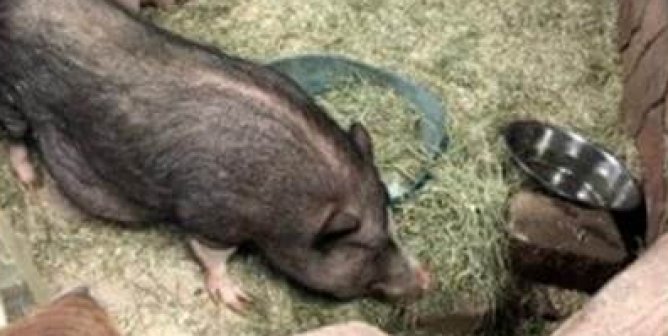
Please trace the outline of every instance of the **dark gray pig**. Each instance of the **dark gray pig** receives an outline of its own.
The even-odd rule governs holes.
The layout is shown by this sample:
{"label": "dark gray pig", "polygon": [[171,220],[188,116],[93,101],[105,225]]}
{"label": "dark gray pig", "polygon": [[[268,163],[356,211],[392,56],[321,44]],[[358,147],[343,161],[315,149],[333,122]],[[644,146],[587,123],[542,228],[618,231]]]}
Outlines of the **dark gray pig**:
{"label": "dark gray pig", "polygon": [[226,277],[225,262],[239,244],[254,243],[279,270],[310,289],[344,299],[377,294],[392,299],[414,299],[428,287],[429,275],[401,251],[389,232],[388,195],[375,166],[371,141],[365,129],[356,123],[346,133],[293,82],[275,71],[175,36],[127,13],[115,2],[104,0],[0,0],[0,127],[9,137],[10,159],[21,181],[31,183],[37,175],[28,157],[27,145],[35,148],[61,191],[77,206],[92,215],[124,223],[173,222],[192,234],[191,246],[207,272],[207,288],[213,296],[240,311],[249,298]]}

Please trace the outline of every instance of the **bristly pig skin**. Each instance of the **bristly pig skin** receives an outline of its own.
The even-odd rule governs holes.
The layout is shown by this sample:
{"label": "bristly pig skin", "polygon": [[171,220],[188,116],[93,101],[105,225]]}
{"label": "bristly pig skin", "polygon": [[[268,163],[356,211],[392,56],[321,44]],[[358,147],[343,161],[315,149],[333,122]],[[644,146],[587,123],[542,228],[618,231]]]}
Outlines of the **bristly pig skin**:
{"label": "bristly pig skin", "polygon": [[290,79],[273,70],[170,33],[125,10],[116,2],[107,0],[0,0],[0,128],[10,141],[27,143],[39,154],[47,170],[64,194],[76,205],[91,215],[124,223],[172,222],[194,235],[228,248],[246,243],[255,244],[276,268],[310,289],[344,299],[376,294],[403,299],[417,297],[428,285],[427,273],[403,253],[389,232],[388,195],[374,163],[372,143],[368,133],[359,123],[344,131]]}

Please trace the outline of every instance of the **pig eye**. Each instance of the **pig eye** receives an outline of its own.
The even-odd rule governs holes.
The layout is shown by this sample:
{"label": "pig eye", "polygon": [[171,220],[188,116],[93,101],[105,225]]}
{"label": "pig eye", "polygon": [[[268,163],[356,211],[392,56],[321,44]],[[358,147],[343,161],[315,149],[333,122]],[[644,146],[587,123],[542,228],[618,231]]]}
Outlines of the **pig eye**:
{"label": "pig eye", "polygon": [[360,226],[360,220],[355,216],[345,213],[337,213],[326,222],[323,228],[315,238],[313,245],[317,249],[325,250],[326,249],[333,244],[351,234],[359,230]]}
{"label": "pig eye", "polygon": [[314,243],[314,247],[318,250],[323,251],[327,251],[337,243],[343,239],[347,236],[358,230],[354,229],[349,229],[349,230],[332,233],[318,237]]}

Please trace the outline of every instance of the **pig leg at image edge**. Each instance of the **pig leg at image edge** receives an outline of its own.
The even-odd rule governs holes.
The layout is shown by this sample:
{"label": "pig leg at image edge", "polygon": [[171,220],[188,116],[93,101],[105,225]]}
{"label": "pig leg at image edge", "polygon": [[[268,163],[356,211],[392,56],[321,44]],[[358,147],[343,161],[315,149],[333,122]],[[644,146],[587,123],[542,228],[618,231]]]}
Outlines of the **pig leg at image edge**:
{"label": "pig leg at image edge", "polygon": [[217,303],[221,301],[236,312],[240,313],[244,312],[251,301],[250,297],[233,282],[227,271],[227,261],[236,250],[236,247],[232,247],[223,249],[217,249],[209,247],[201,243],[196,239],[190,239],[189,244],[194,253],[201,264],[204,268],[206,279],[206,287],[213,300]]}
{"label": "pig leg at image edge", "polygon": [[27,146],[23,143],[11,143],[9,146],[9,160],[12,167],[19,180],[25,185],[32,186],[36,184],[37,178],[36,169],[30,161],[29,152]]}

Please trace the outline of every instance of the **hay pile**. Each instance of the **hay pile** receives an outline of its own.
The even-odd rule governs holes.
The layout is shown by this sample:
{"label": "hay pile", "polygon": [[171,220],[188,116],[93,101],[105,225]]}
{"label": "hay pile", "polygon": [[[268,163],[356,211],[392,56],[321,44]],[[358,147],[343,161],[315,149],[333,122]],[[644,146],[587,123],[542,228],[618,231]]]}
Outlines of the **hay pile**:
{"label": "hay pile", "polygon": [[[328,52],[342,54],[404,74],[429,87],[448,102],[451,146],[433,170],[437,177],[418,198],[402,205],[396,214],[400,234],[405,244],[432,268],[438,290],[413,308],[419,313],[441,313],[467,307],[491,307],[503,299],[509,288],[503,230],[506,200],[520,178],[506,162],[496,132],[501,124],[516,117],[533,117],[575,127],[630,159],[633,153],[616,126],[620,85],[614,43],[616,4],[610,1],[550,0],[493,0],[484,2],[429,0],[356,0],[334,1],[325,0],[243,1],[198,0],[170,13],[147,13],[157,23],[199,40],[213,43],[225,51],[263,61],[306,52]],[[202,292],[202,282],[198,267],[191,261],[179,234],[163,226],[134,232],[88,220],[65,218],[26,198],[3,166],[0,172],[0,206],[13,209],[20,230],[29,233],[39,267],[56,288],[84,281],[96,285],[129,335],[236,335],[281,335],[326,323],[361,317],[399,334],[416,335],[396,310],[368,299],[342,304],[309,295],[285,282],[281,276],[268,271],[261,258],[245,254],[233,262],[233,274],[260,302],[246,320],[215,307]],[[420,161],[420,144],[415,135],[416,117],[405,103],[385,90],[364,86],[348,86],[319,99],[342,124],[359,119],[369,127],[376,142],[378,162],[386,176],[413,174]]]}

